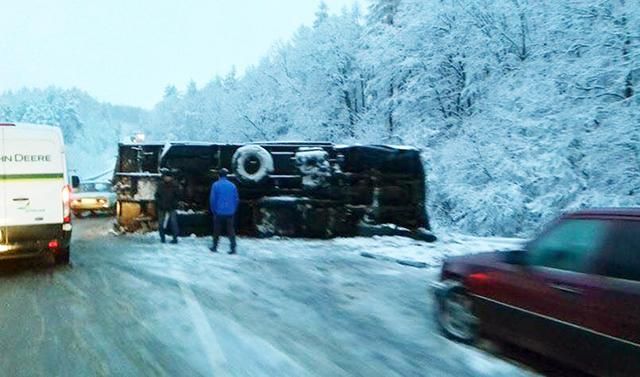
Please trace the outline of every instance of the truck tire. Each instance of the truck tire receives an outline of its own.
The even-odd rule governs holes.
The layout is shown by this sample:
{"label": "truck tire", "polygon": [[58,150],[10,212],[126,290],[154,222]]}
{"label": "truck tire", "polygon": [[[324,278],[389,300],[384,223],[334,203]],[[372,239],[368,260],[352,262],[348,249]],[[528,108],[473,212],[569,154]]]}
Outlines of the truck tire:
{"label": "truck tire", "polygon": [[235,175],[241,182],[249,184],[257,184],[264,181],[274,169],[274,162],[270,153],[262,147],[257,145],[246,145],[236,150],[232,158],[232,168]]}

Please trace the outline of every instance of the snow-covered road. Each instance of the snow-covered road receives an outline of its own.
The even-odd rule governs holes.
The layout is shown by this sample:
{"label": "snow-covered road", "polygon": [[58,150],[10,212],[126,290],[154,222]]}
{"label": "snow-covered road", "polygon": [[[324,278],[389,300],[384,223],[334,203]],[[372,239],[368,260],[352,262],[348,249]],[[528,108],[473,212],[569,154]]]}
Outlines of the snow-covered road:
{"label": "snow-covered road", "polygon": [[[436,266],[444,255],[510,245],[508,240],[451,239],[431,245],[400,238],[316,240],[240,239],[238,256],[209,253],[209,239],[183,239],[179,245],[160,245],[154,235],[115,236],[109,233],[109,219],[87,219],[76,222],[72,254],[73,267],[51,269],[21,269],[0,275],[0,370],[3,375],[19,376],[150,375],[191,376],[515,376],[530,374],[481,350],[457,344],[441,337],[435,328],[428,284],[437,276],[437,268],[416,268],[395,263],[395,259],[408,259]],[[363,258],[363,251],[374,258]]]}

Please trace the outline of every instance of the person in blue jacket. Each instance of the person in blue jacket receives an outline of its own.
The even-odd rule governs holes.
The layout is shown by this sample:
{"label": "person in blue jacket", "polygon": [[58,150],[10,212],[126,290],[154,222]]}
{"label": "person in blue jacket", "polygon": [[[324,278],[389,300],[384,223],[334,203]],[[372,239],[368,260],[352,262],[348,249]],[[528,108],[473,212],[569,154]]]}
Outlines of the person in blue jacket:
{"label": "person in blue jacket", "polygon": [[213,245],[210,249],[213,253],[217,252],[217,248],[222,226],[226,227],[228,238],[229,236],[231,250],[229,254],[236,254],[236,243],[234,218],[238,207],[239,201],[238,191],[235,185],[227,179],[228,170],[224,168],[219,171],[219,180],[212,184],[210,192],[210,209],[213,216]]}

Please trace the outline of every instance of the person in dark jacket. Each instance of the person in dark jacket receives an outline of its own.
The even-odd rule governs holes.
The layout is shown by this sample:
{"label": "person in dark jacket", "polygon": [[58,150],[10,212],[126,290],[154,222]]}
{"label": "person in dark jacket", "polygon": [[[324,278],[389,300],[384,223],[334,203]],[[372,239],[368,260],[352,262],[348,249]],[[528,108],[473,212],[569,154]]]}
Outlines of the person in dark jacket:
{"label": "person in dark jacket", "polygon": [[213,216],[213,246],[209,249],[213,252],[217,252],[217,248],[222,227],[226,228],[230,243],[231,250],[229,254],[236,254],[236,246],[235,227],[234,220],[239,202],[239,198],[238,191],[235,185],[227,179],[228,170],[223,168],[219,172],[219,177],[218,181],[212,184],[210,192],[210,209]]}
{"label": "person in dark jacket", "polygon": [[170,230],[173,237],[172,244],[176,244],[178,240],[179,229],[177,219],[177,212],[179,197],[178,187],[172,176],[168,172],[164,172],[162,178],[162,182],[158,185],[155,196],[156,202],[156,208],[158,216],[159,230],[161,242],[166,243],[165,234],[168,228]]}

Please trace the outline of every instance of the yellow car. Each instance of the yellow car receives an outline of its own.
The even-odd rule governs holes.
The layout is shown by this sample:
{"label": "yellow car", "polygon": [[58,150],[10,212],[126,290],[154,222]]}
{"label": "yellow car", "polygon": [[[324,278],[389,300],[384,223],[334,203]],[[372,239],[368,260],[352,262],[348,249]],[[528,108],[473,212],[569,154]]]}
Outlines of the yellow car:
{"label": "yellow car", "polygon": [[74,215],[78,217],[84,213],[89,212],[92,214],[103,213],[107,213],[111,214],[115,213],[116,203],[116,195],[110,182],[83,182],[72,192],[71,208]]}

